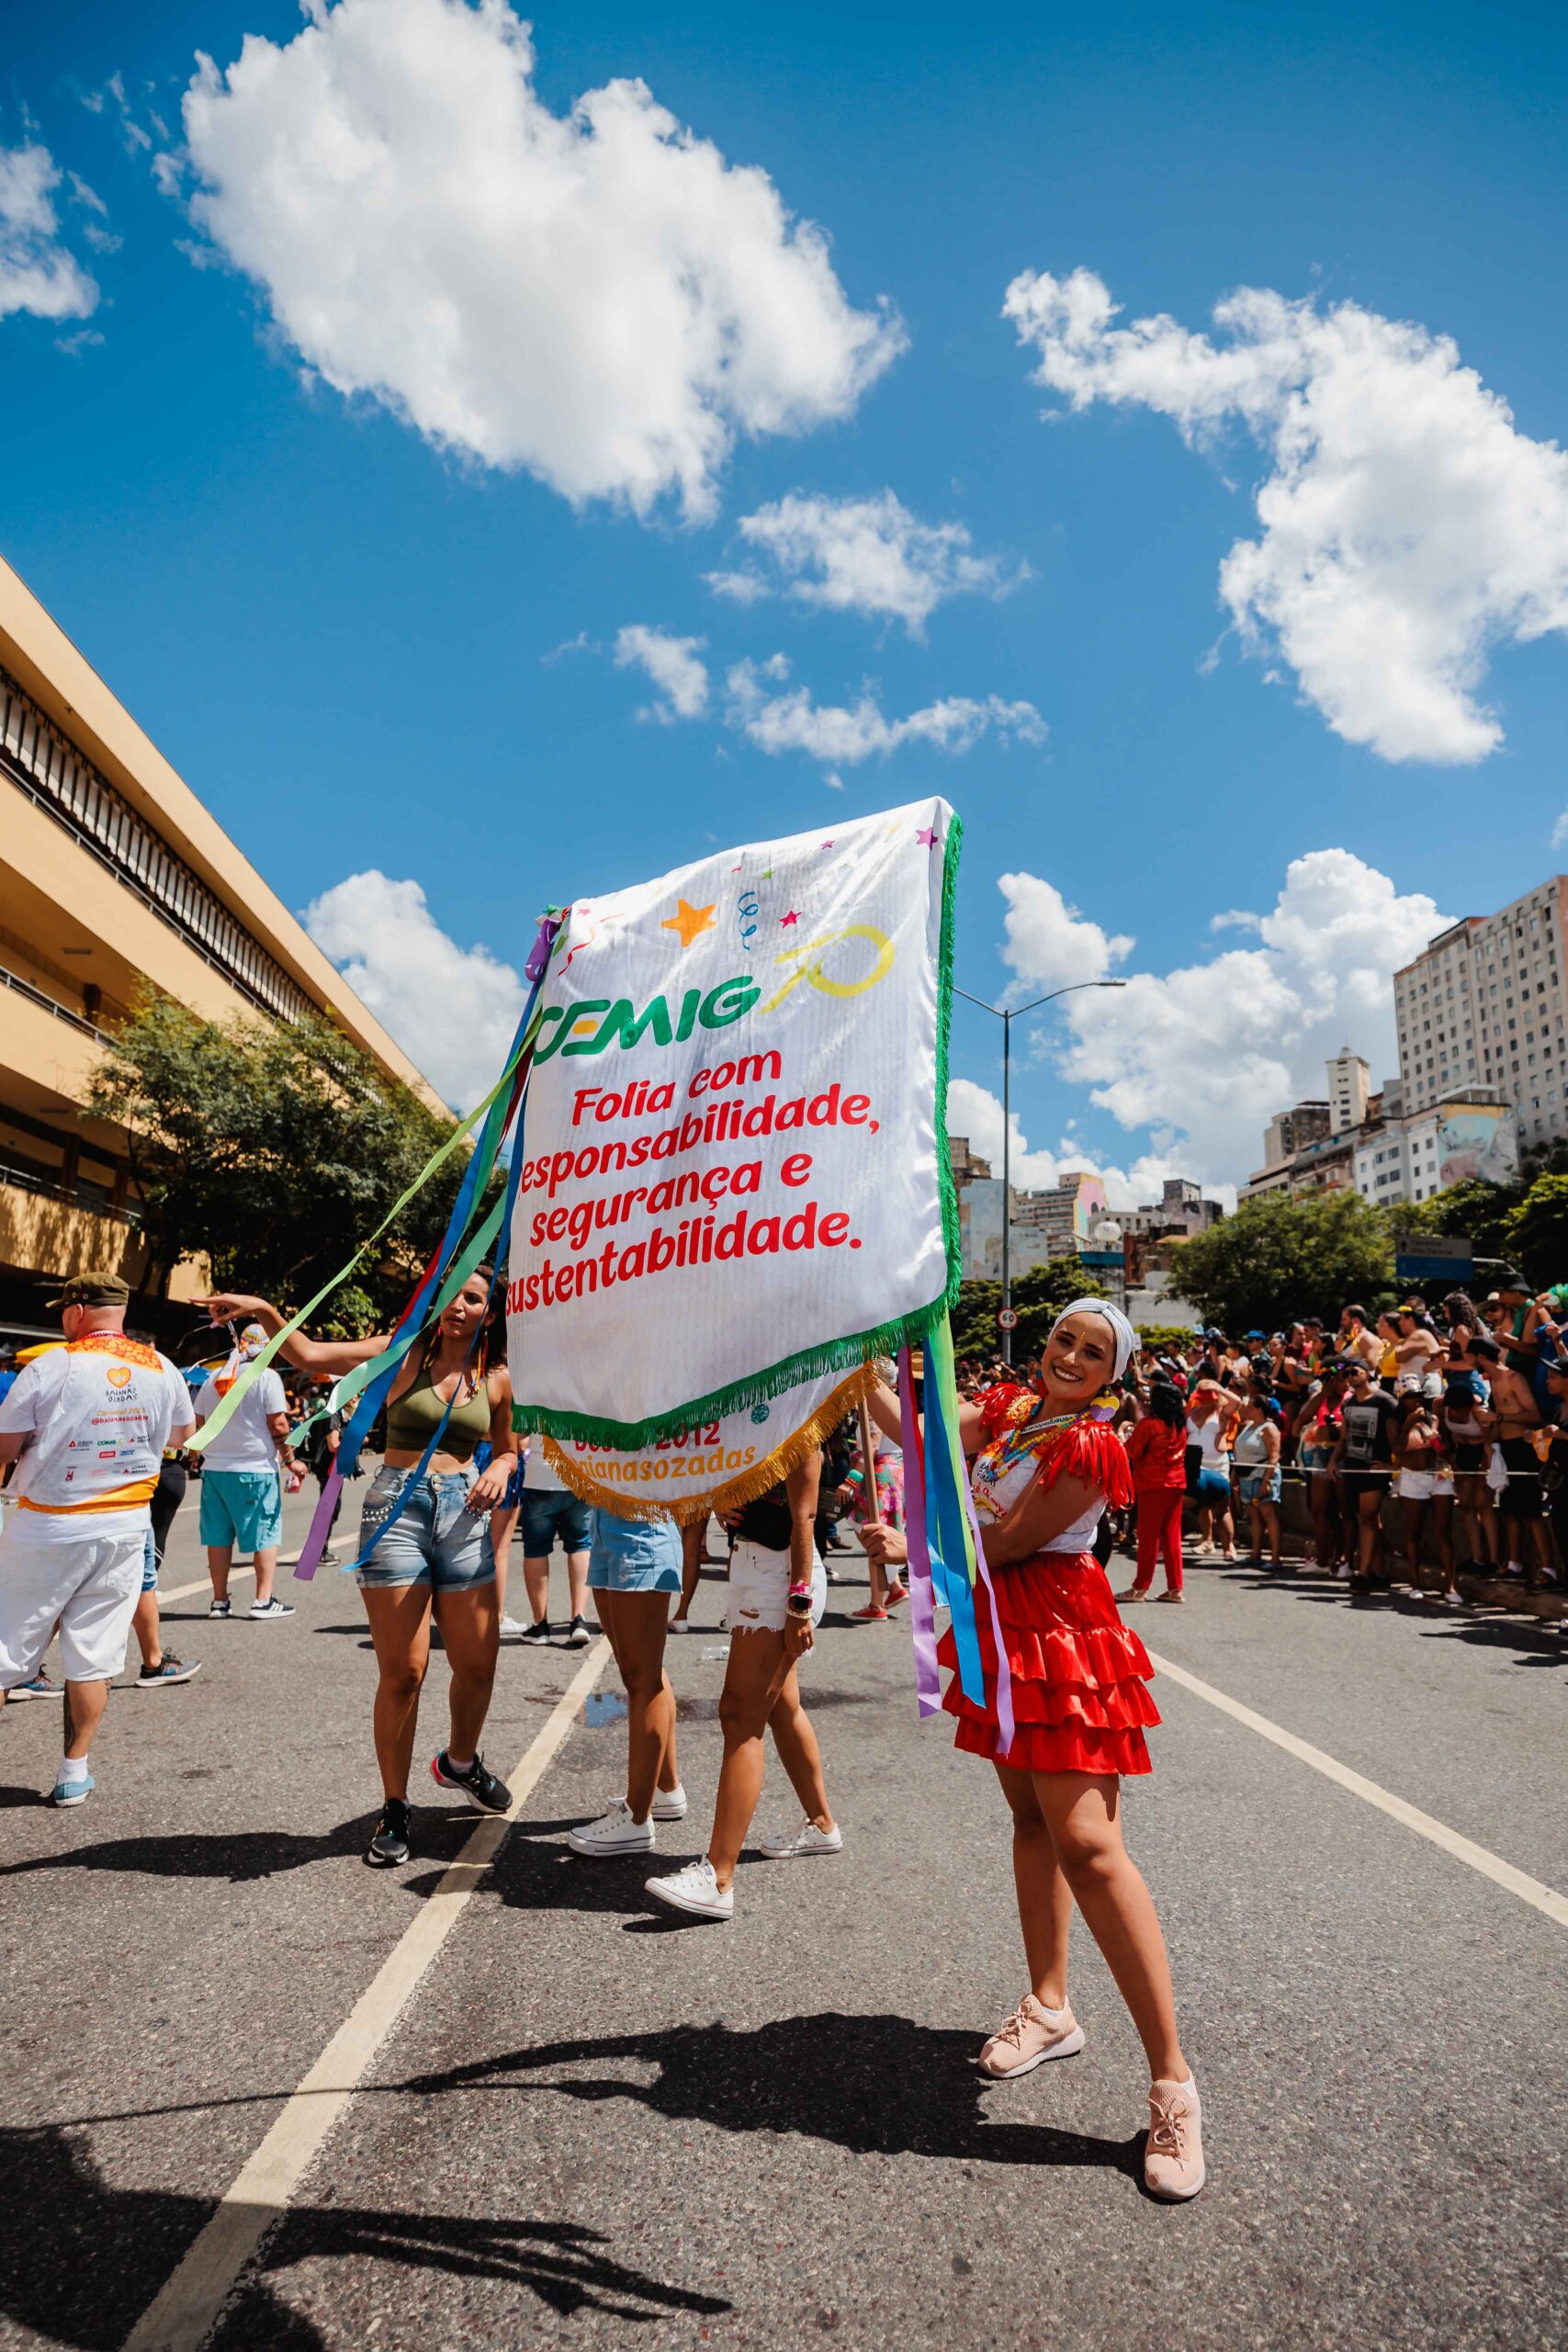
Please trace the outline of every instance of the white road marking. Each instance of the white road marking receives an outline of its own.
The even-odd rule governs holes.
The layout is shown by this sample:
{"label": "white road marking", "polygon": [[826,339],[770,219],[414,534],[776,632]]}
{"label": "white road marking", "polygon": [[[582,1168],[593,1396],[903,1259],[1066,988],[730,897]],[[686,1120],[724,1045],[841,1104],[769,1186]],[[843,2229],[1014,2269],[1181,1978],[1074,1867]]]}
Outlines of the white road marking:
{"label": "white road marking", "polygon": [[1568,1897],[1533,1878],[1444,1824],[1164,1657],[1149,1652],[1156,1669],[1341,1787],[1353,1793],[1547,1916],[1560,1926],[1568,1927]]}
{"label": "white road marking", "polygon": [[[201,1593],[211,1594],[210,1577],[205,1574],[199,1578],[175,1588],[159,1590],[158,1597],[161,1608],[164,1604]],[[253,1577],[254,1573],[254,1562],[233,1566],[231,1571],[231,1582]]]}
{"label": "white road marking", "polygon": [[608,1642],[601,1637],[586,1654],[577,1672],[520,1761],[512,1778],[513,1804],[507,1815],[485,1816],[477,1826],[352,2011],[288,2099],[180,2264],[125,2341],[124,2352],[199,2352],[245,2265],[282,2212],[479,1884],[513,1821],[566,1739],[574,1716],[611,1656]]}

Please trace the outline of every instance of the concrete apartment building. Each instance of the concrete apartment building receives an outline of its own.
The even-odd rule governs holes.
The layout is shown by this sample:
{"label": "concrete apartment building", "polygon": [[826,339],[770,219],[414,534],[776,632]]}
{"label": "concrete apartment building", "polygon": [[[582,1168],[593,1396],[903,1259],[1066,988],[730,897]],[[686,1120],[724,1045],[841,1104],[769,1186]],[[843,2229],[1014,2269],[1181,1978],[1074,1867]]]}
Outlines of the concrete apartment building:
{"label": "concrete apartment building", "polygon": [[[15,572],[0,560],[0,1323],[36,1329],[49,1283],[92,1265],[118,1269],[134,1286],[143,1263],[124,1133],[84,1108],[105,1033],[147,982],[215,1022],[242,1014],[289,1021],[313,1007],[435,1108],[440,1100]],[[199,1269],[183,1266],[170,1286],[177,1296],[199,1287]]]}
{"label": "concrete apartment building", "polygon": [[1565,1039],[1563,975],[1568,959],[1568,877],[1557,875],[1489,917],[1467,917],[1433,939],[1422,955],[1394,974],[1394,998],[1405,1109],[1411,1114],[1479,1089],[1483,1103],[1500,1099],[1517,1111],[1518,1145],[1528,1150],[1568,1136],[1568,1043]]}

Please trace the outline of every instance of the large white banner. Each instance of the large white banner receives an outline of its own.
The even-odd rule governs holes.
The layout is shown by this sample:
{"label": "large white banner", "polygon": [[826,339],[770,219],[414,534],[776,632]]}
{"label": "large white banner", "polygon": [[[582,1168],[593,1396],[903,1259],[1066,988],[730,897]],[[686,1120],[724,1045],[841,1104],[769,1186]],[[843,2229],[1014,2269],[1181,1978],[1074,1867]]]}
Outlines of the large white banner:
{"label": "large white banner", "polygon": [[959,827],[946,802],[933,800],[710,857],[662,878],[572,905],[555,944],[529,1085],[508,1267],[509,1351],[519,1427],[627,1453],[863,1369],[871,1354],[922,1329],[945,1301],[956,1272],[957,1225],[942,1119],[952,891]]}

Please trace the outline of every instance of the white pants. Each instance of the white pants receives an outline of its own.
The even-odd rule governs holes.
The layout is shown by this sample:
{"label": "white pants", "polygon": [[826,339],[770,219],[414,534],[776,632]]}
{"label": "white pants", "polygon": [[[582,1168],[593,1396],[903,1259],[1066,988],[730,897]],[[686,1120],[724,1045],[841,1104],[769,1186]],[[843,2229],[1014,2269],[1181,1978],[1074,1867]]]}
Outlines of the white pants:
{"label": "white pants", "polygon": [[[730,1561],[725,1625],[731,1634],[750,1630],[769,1630],[779,1634],[784,1630],[791,1577],[789,1551],[773,1551],[751,1542],[736,1544]],[[826,1605],[827,1581],[822,1562],[814,1550],[811,1567],[812,1624],[818,1625]]]}
{"label": "white pants", "polygon": [[67,1681],[109,1680],[122,1670],[132,1618],[142,1589],[145,1530],[96,1538],[61,1540],[52,1530],[43,1541],[37,1540],[28,1523],[33,1514],[17,1510],[0,1535],[0,1688],[8,1690],[37,1674],[59,1622],[63,1671]]}

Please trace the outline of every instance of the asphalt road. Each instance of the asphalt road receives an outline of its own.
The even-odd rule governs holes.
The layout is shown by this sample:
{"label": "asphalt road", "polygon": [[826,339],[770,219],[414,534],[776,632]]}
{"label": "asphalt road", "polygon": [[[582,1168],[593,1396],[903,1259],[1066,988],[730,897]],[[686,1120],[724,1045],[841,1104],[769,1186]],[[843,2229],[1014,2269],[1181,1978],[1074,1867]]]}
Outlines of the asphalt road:
{"label": "asphalt road", "polygon": [[[432,1788],[409,1871],[377,1876],[358,1861],[377,1801],[367,1729],[372,1668],[354,1587],[324,1569],[290,1625],[207,1624],[199,1596],[170,1604],[168,1634],[205,1671],[185,1689],[116,1698],[97,1749],[94,1803],[62,1816],[39,1802],[59,1749],[56,1710],[28,1705],[0,1715],[0,1905],[7,2063],[0,2179],[0,2344],[118,2347],[204,2259],[211,2310],[226,2288],[223,2227],[255,2246],[208,2340],[226,2352],[512,2346],[1009,2346],[1084,2352],[1186,2352],[1186,2347],[1559,2347],[1568,2336],[1562,2109],[1568,1926],[1166,1674],[1153,1778],[1128,1790],[1128,1838],[1153,1886],[1172,1950],[1183,2029],[1205,2099],[1210,2185],[1194,2206],[1161,2208],[1138,2185],[1145,2080],[1133,2031],[1088,1936],[1076,1949],[1072,1996],[1089,2039],[1082,2056],[983,2091],[972,2055],[1022,1988],[1005,1830],[989,1774],[914,1715],[907,1630],[846,1623],[862,1588],[839,1585],[808,1681],[847,1849],[840,1860],[742,1868],[734,1924],[682,1926],[649,1917],[642,1862],[579,1862],[561,1834],[619,1791],[623,1751],[612,1670],[558,1723],[578,1656],[505,1651],[487,1752],[504,1772],[545,1735],[561,1739],[491,1867],[438,1885],[474,1823]],[[1340,1587],[1197,1568],[1187,1607],[1140,1612],[1155,1652],[1533,1880],[1568,1889],[1562,1640],[1541,1627],[1393,1608],[1351,1612]],[[293,2094],[381,1971],[447,1914],[454,1923],[326,2139],[297,2180],[252,2160],[329,2110]],[[716,1769],[717,1634],[671,1643],[691,1821],[660,1836],[671,1860],[701,1849]],[[164,1585],[199,1574],[193,1501],[177,1523]],[[443,1671],[429,1683],[422,1757],[440,1744]],[[774,1765],[760,1820],[787,1821],[791,1801]],[[159,2340],[195,2352],[203,2328],[179,2314]],[[695,1613],[716,1627],[722,1586],[710,1581]]]}

